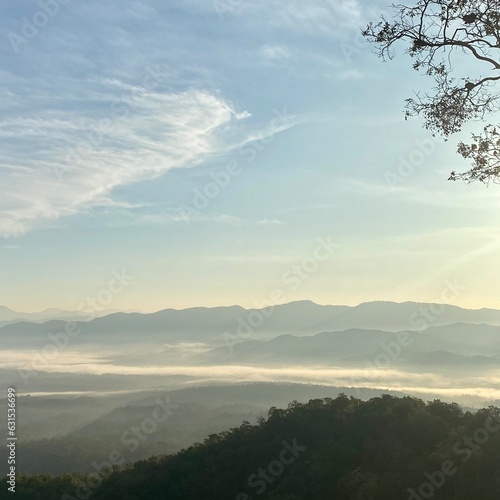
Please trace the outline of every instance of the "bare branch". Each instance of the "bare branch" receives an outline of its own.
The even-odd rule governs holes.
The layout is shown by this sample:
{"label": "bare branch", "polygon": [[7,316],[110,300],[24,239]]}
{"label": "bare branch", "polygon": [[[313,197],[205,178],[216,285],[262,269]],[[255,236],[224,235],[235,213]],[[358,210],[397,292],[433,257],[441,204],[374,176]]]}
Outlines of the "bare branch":
{"label": "bare branch", "polygon": [[[500,0],[418,0],[415,6],[393,5],[394,16],[391,22],[384,18],[377,23],[370,23],[361,33],[377,46],[377,55],[385,60],[394,58],[395,46],[402,43],[413,60],[414,70],[425,70],[425,74],[434,80],[435,85],[430,93],[422,94],[418,93],[412,98],[406,100],[406,116],[422,115],[424,119],[424,127],[445,137],[460,131],[466,122],[485,119],[486,115],[500,111],[500,93],[495,85],[500,78],[500,20]],[[475,160],[472,170],[463,174],[452,173],[451,179],[457,179],[486,181],[500,178],[499,166],[491,149],[480,157],[473,156],[477,150],[468,149],[461,143],[458,151],[464,158]],[[451,76],[459,69],[472,66],[462,63],[468,58],[478,63],[475,67],[482,67],[486,74]],[[500,147],[500,143],[492,140],[494,126],[483,139],[488,142],[481,142],[481,136],[473,136],[476,146],[488,144],[490,148]]]}

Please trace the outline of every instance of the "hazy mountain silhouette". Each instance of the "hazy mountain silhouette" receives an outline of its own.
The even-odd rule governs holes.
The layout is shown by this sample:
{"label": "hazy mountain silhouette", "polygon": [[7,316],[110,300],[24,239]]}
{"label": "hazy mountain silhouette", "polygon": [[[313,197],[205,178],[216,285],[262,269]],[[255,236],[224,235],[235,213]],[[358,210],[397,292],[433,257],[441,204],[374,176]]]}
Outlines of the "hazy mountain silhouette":
{"label": "hazy mountain silhouette", "polygon": [[[210,364],[246,364],[263,365],[273,363],[286,364],[290,363],[338,365],[340,363],[361,363],[365,360],[373,360],[379,355],[388,355],[392,364],[400,364],[408,361],[423,360],[432,353],[432,359],[437,363],[441,360],[450,363],[450,358],[446,354],[453,355],[453,360],[465,362],[473,356],[483,356],[485,364],[500,363],[500,358],[488,358],[500,355],[500,328],[487,325],[456,324],[430,328],[424,331],[399,333],[376,330],[367,330],[353,329],[340,332],[329,332],[306,337],[283,335],[270,340],[255,340],[247,341],[234,345],[230,351],[226,346],[217,348],[200,355],[200,359]],[[480,362],[478,357],[474,363]]]}
{"label": "hazy mountain silhouette", "polygon": [[492,325],[500,325],[500,310],[488,309],[465,309],[451,305],[410,302],[398,303],[381,301],[363,303],[357,306],[348,308],[340,312],[336,317],[317,325],[322,331],[337,330],[343,330],[351,328],[370,329],[378,329],[391,331],[414,330],[423,329],[433,326],[460,323],[484,323]]}
{"label": "hazy mountain silhouette", "polygon": [[[378,302],[365,303],[354,307],[319,305],[309,301],[301,301],[277,306],[272,309],[245,309],[239,306],[206,308],[202,307],[181,310],[169,309],[147,314],[137,313],[114,313],[85,322],[78,322],[78,327],[81,331],[74,343],[99,342],[109,344],[131,340],[194,341],[206,341],[217,340],[222,343],[225,333],[236,339],[270,337],[286,333],[296,335],[311,335],[324,332],[343,331],[351,329],[366,329],[390,332],[406,330],[419,330],[434,326],[448,325],[458,323],[500,325],[500,311],[490,309],[470,310],[448,305],[442,306],[438,304]],[[24,321],[2,326],[0,330],[0,338],[6,347],[21,343],[46,341],[47,333],[63,332],[67,323],[62,320],[52,320],[40,324]],[[455,330],[461,336],[460,329]]]}
{"label": "hazy mountain silhouette", "polygon": [[[83,320],[87,319],[89,315],[81,311],[70,311],[54,308],[46,309],[42,311],[29,313],[25,312],[19,312],[11,309],[5,306],[0,306],[0,326],[10,323],[24,321],[39,322],[43,322],[56,319],[60,319],[66,321]],[[117,312],[116,310],[103,310],[96,313],[97,316],[103,316]]]}

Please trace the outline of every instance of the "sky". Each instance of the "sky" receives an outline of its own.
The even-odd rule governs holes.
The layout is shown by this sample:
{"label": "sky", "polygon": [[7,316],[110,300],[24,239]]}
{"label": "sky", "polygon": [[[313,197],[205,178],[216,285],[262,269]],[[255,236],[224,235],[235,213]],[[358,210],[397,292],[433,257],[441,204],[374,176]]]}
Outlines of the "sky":
{"label": "sky", "polygon": [[363,41],[359,30],[385,10],[386,1],[332,0],[129,1],[27,0],[0,4],[0,283],[0,304],[22,312],[54,308],[74,310],[90,302],[97,308],[150,311],[162,309],[239,304],[248,307],[306,299],[325,304],[353,304],[375,300],[447,302],[469,308],[500,307],[500,187],[447,182],[451,170],[467,170],[467,164],[455,153],[458,140],[467,137],[477,124],[445,142],[422,129],[422,119],[404,120],[404,100],[430,83],[413,69],[402,47],[394,60],[384,64]]}

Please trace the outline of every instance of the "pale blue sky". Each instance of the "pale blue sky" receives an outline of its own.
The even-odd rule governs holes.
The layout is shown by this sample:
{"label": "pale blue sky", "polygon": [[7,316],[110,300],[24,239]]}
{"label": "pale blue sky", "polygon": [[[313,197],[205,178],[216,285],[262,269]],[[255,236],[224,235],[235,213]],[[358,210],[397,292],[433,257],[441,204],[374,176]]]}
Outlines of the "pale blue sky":
{"label": "pale blue sky", "polygon": [[[307,298],[320,303],[357,303],[373,299],[437,301],[448,280],[458,280],[464,288],[454,302],[467,307],[500,307],[499,188],[446,182],[450,170],[468,167],[455,153],[457,139],[433,144],[420,119],[403,120],[404,99],[427,84],[404,54],[383,65],[360,40],[359,29],[385,7],[387,2],[270,0],[203,2],[199,0],[172,1],[72,0],[44,15],[37,1],[5,2],[0,5],[2,35],[0,81],[0,233],[0,303],[21,311],[56,307],[73,309],[105,287],[114,269],[124,269],[136,279],[124,292],[115,296],[109,308],[151,310],[169,307],[239,304],[250,307],[270,298],[272,290],[281,288],[287,301]],[[337,249],[293,291],[282,276],[313,254],[319,237],[335,240]],[[234,166],[228,186],[214,190],[213,176],[222,176],[228,165]],[[403,159],[413,162],[414,171],[391,184]],[[193,198],[205,190],[213,196],[204,207],[193,208]],[[26,20],[46,25],[39,28],[26,25]]]}

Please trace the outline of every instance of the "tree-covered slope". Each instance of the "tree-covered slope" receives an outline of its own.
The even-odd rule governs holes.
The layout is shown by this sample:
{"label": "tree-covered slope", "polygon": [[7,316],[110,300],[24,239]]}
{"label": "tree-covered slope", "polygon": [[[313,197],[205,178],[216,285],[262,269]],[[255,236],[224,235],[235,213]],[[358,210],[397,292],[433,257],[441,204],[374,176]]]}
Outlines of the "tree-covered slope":
{"label": "tree-covered slope", "polygon": [[[135,500],[226,500],[247,500],[261,498],[278,500],[393,500],[429,498],[444,500],[497,500],[500,492],[500,410],[493,407],[475,413],[463,412],[458,405],[436,401],[427,403],[411,397],[397,398],[386,395],[366,402],[342,395],[335,399],[311,400],[308,404],[291,403],[286,410],[271,408],[267,419],[262,419],[257,426],[244,423],[239,427],[210,437],[202,444],[197,444],[174,455],[157,457],[136,463],[130,467],[87,476],[68,475],[55,478],[41,476],[18,478],[16,499],[42,500],[80,498]],[[0,497],[7,497],[5,483]]]}

